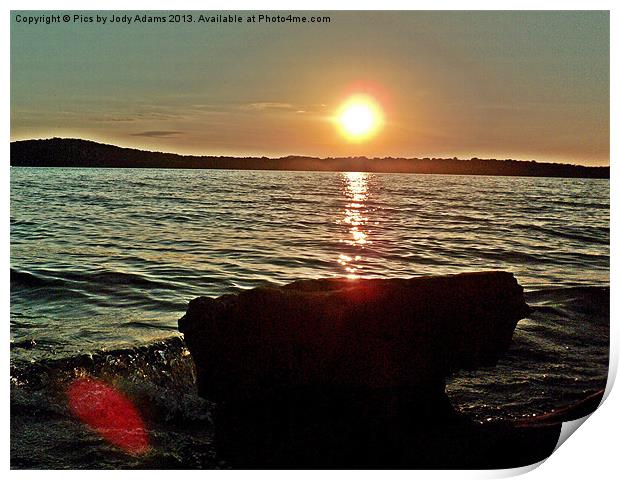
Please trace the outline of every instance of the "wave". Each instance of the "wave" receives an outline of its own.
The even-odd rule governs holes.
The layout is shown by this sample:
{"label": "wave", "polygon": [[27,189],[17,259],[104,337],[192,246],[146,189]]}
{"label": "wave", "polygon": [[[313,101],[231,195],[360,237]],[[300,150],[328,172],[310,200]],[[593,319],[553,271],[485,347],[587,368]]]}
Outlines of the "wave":
{"label": "wave", "polygon": [[[194,364],[180,337],[172,337],[149,344],[106,351],[102,350],[58,359],[11,365],[11,468],[159,468],[216,468],[212,440],[212,404],[196,394]],[[93,378],[120,392],[132,402],[147,427],[150,446],[148,453],[141,456],[128,455],[117,449],[82,424],[73,415],[69,406],[68,390],[73,381],[84,378]]]}
{"label": "wave", "polygon": [[10,272],[10,277],[11,287],[36,287],[63,286],[65,282],[61,279],[39,275],[25,271],[15,269],[11,267]]}
{"label": "wave", "polygon": [[12,316],[27,312],[37,312],[44,315],[68,316],[73,318],[106,312],[111,308],[127,308],[142,309],[143,312],[156,311],[165,316],[173,312],[181,313],[186,301],[179,293],[185,286],[174,280],[174,275],[167,275],[157,278],[143,274],[108,270],[86,271],[39,269],[35,272],[10,268]]}
{"label": "wave", "polygon": [[102,377],[108,377],[128,375],[147,376],[155,383],[161,383],[170,379],[174,375],[174,383],[194,384],[195,380],[192,363],[187,349],[181,337],[175,336],[146,344],[108,350],[98,350],[60,358],[46,359],[34,362],[21,361],[11,363],[11,384],[31,387],[48,383],[63,383],[71,378],[87,375]]}
{"label": "wave", "polygon": [[524,225],[516,225],[517,227],[521,227],[527,230],[531,230],[549,235],[552,237],[556,236],[562,238],[573,240],[586,243],[593,243],[601,245],[609,245],[609,227],[589,227],[580,225],[577,232],[571,230],[565,226],[561,228],[546,227],[530,224],[526,224]]}
{"label": "wave", "polygon": [[62,287],[70,284],[83,283],[92,283],[116,286],[120,285],[125,286],[133,286],[143,288],[173,289],[174,285],[159,279],[154,279],[142,274],[124,272],[120,271],[105,270],[93,271],[88,273],[73,271],[57,271],[41,269],[35,273],[18,269],[11,267],[10,272],[11,287]]}
{"label": "wave", "polygon": [[610,302],[610,286],[578,286],[576,287],[548,288],[530,291],[525,293],[526,301],[533,306],[534,311],[557,315],[566,315],[570,316],[579,315],[589,315],[592,320],[608,324],[609,320]]}

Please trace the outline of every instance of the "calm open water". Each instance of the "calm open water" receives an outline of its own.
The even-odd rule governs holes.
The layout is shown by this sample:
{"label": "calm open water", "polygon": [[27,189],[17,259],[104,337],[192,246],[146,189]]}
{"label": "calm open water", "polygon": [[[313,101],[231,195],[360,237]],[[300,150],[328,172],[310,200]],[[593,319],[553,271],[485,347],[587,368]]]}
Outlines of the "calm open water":
{"label": "calm open water", "polygon": [[[518,324],[512,349],[497,367],[458,375],[447,386],[455,405],[480,420],[541,414],[582,397],[585,392],[605,386],[609,342],[609,184],[608,180],[390,174],[197,170],[15,168],[11,168],[11,260],[12,466],[18,468],[216,466],[209,450],[210,406],[194,394],[191,363],[181,340],[176,337],[176,323],[192,298],[202,295],[217,295],[270,282],[279,283],[326,276],[397,277],[494,269],[510,270],[525,288],[527,302],[536,307],[532,315]],[[140,406],[150,427],[151,452],[140,458],[125,455],[81,425],[67,412],[65,386],[74,377],[95,374],[118,386]]]}

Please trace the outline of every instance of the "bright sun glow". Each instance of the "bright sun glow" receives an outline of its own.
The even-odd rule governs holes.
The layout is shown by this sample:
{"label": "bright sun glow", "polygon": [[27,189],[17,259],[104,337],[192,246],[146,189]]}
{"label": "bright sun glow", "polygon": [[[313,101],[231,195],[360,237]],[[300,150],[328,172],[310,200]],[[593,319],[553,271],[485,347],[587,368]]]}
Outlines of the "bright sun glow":
{"label": "bright sun glow", "polygon": [[372,97],[365,95],[354,95],[347,100],[341,107],[336,116],[336,122],[344,135],[348,140],[357,142],[365,140],[376,134],[383,124],[383,113],[379,105]]}

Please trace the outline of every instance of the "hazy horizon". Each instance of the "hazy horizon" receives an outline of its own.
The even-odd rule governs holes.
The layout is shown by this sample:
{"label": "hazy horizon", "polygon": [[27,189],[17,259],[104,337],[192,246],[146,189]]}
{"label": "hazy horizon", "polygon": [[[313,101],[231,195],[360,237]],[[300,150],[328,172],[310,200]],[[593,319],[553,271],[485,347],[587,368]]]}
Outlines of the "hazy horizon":
{"label": "hazy horizon", "polygon": [[[390,157],[487,158],[609,166],[609,12],[313,12],[331,16],[330,23],[296,24],[261,23],[225,24],[115,24],[78,23],[31,25],[16,22],[16,16],[29,13],[13,11],[11,34],[11,140],[58,137],[84,138],[124,147],[191,155],[236,156]],[[361,92],[375,97],[386,115],[383,127],[373,138],[358,144],[346,141],[331,120],[349,95]],[[245,17],[258,12],[231,12]],[[113,12],[81,12],[92,16]]]}
{"label": "hazy horizon", "polygon": [[37,138],[11,139],[11,143],[17,142],[34,141],[60,140],[67,141],[77,141],[92,142],[98,144],[112,147],[133,149],[146,153],[200,157],[219,157],[242,158],[255,158],[278,159],[293,157],[310,158],[320,160],[343,158],[355,159],[356,158],[365,158],[369,160],[376,159],[386,159],[390,158],[406,160],[416,160],[427,159],[434,160],[457,159],[463,161],[477,160],[490,161],[507,161],[549,163],[554,163],[560,165],[610,168],[609,164],[603,165],[593,165],[563,162],[562,161],[552,162],[548,162],[536,159],[495,158],[473,157],[431,157],[427,156],[413,157],[381,157],[377,156],[373,157],[368,157],[363,155],[359,156],[338,157],[301,155],[295,154],[282,155],[278,156],[254,155],[241,156],[237,155],[218,155],[194,153],[195,154],[185,154],[173,151],[148,149],[102,142],[88,138],[50,137]]}

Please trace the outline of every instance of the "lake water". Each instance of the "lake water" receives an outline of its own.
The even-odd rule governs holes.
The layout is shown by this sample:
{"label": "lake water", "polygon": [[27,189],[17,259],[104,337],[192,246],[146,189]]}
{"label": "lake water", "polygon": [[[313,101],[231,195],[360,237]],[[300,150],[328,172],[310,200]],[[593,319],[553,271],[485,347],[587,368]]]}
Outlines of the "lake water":
{"label": "lake water", "polygon": [[[447,387],[455,406],[479,420],[520,417],[550,411],[606,384],[609,337],[609,180],[433,175],[200,170],[11,168],[11,339],[12,465],[16,467],[214,467],[213,455],[195,453],[197,444],[211,445],[203,433],[210,425],[210,405],[194,394],[191,362],[176,331],[177,320],[184,314],[188,301],[200,295],[215,296],[271,282],[281,284],[306,277],[401,277],[499,269],[514,272],[535,312],[518,324],[512,348],[497,367],[456,375]],[[125,456],[74,420],[68,411],[65,397],[66,383],[77,376],[95,373],[118,385],[138,404],[145,406],[153,450],[145,457]]]}

